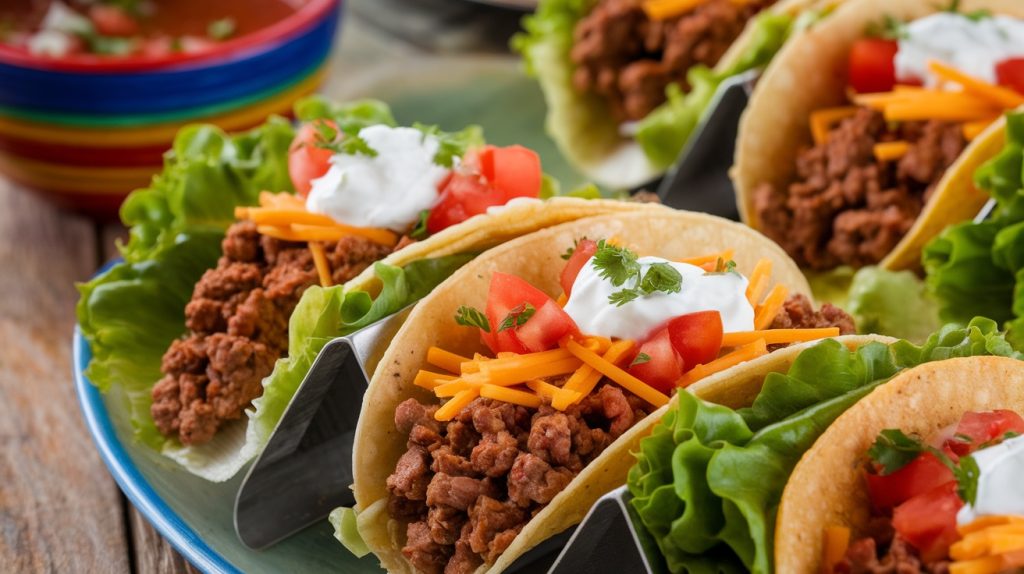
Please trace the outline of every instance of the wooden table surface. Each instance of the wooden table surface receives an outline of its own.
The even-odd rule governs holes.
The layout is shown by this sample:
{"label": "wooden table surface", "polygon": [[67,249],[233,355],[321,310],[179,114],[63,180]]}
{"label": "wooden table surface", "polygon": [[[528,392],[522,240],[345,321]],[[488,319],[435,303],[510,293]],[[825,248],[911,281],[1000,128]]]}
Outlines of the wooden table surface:
{"label": "wooden table surface", "polygon": [[[119,224],[100,222],[59,210],[0,176],[0,572],[178,573],[196,571],[171,548],[128,503],[105,468],[84,425],[72,384],[71,339],[77,293],[73,283],[88,279],[100,264],[116,255],[115,241],[126,233]],[[332,76],[323,90],[330,96],[366,95],[360,87],[421,59],[455,58],[482,52],[504,57],[508,35],[515,31],[518,14],[451,0],[348,0],[341,39],[332,62]]]}

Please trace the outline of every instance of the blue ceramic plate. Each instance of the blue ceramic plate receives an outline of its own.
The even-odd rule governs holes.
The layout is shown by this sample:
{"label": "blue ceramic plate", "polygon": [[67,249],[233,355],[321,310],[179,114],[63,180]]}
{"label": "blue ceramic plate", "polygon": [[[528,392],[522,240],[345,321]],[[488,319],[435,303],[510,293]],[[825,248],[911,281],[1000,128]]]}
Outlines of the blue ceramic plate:
{"label": "blue ceramic plate", "polygon": [[[236,537],[233,526],[233,502],[245,471],[224,484],[213,484],[191,475],[132,439],[132,430],[120,396],[100,394],[83,373],[91,357],[90,347],[76,328],[74,335],[74,372],[76,389],[90,433],[110,471],[130,501],[178,551],[202,571],[209,573],[236,572],[310,572],[379,573],[375,558],[355,559],[333,537],[333,531],[326,520],[267,550],[258,552],[246,549]],[[425,122],[453,130],[475,122],[482,126],[489,141],[499,145],[520,143],[538,151],[544,160],[544,170],[560,179],[568,190],[582,181],[560,158],[553,143],[543,133],[545,106],[535,82],[523,76],[518,62],[488,60],[444,61],[433,65],[411,64],[406,68],[397,63],[393,79],[359,87],[345,81],[345,89],[329,95],[339,100],[375,96],[389,103],[399,123]]]}

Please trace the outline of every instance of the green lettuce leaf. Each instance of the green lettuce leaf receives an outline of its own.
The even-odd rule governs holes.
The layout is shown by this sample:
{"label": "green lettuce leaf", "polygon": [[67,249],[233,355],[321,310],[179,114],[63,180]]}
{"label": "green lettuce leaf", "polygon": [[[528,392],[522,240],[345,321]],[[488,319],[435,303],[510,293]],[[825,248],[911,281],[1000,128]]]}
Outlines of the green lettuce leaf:
{"label": "green lettuce leaf", "polygon": [[835,419],[864,396],[902,370],[927,362],[959,356],[1000,355],[1021,358],[1009,345],[992,320],[978,318],[965,327],[950,325],[938,330],[921,346],[903,340],[890,345],[874,342],[852,351],[835,341],[824,341],[803,351],[786,373],[770,373],[752,406],[738,411],[707,403],[687,393],[678,394],[678,403],[640,444],[636,465],[630,470],[628,484],[634,499],[630,502],[659,545],[672,572],[720,572],[747,571],[771,573],[775,516],[785,483],[800,457]]}
{"label": "green lettuce leaf", "polygon": [[887,335],[920,343],[941,326],[938,314],[938,305],[927,292],[923,281],[910,271],[891,271],[878,267],[869,266],[860,269],[853,275],[845,308],[854,318],[859,332]]}
{"label": "green lettuce leaf", "polygon": [[662,169],[666,169],[675,162],[710,105],[719,86],[728,78],[766,65],[782,47],[789,35],[795,20],[790,15],[766,11],[758,15],[751,23],[751,41],[745,52],[726,70],[714,71],[704,66],[696,66],[688,72],[687,79],[692,89],[684,95],[678,84],[671,84],[667,90],[667,101],[653,111],[640,122],[636,134],[636,139],[652,163]]}
{"label": "green lettuce leaf", "polygon": [[1020,348],[1024,348],[1024,113],[1009,113],[1007,117],[1007,142],[1002,152],[982,166],[975,174],[975,186],[987,192],[996,200],[997,206],[989,218],[979,223],[966,222],[947,228],[924,248],[922,259],[927,275],[926,284],[929,291],[940,304],[940,317],[946,321],[963,322],[973,316],[986,316],[1006,326],[1009,340]]}

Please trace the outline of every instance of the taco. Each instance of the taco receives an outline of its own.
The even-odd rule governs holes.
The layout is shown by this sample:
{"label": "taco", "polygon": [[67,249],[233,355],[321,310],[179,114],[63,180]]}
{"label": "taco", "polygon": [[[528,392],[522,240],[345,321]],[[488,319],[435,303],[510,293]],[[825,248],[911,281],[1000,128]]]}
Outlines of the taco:
{"label": "taco", "polygon": [[744,226],[709,216],[660,208],[651,212],[591,217],[542,230],[495,248],[463,267],[416,307],[386,352],[364,398],[353,449],[355,513],[340,511],[333,516],[341,538],[351,550],[364,543],[390,572],[501,571],[536,544],[580,521],[591,504],[601,495],[625,482],[630,452],[660,417],[672,394],[683,388],[725,400],[744,391],[730,383],[752,365],[778,365],[779,347],[853,332],[851,318],[832,306],[813,311],[805,278],[777,246]]}
{"label": "taco", "polygon": [[882,387],[838,418],[803,457],[790,477],[780,503],[775,548],[777,570],[788,572],[861,572],[888,566],[896,571],[935,572],[1005,572],[1024,566],[1024,500],[1019,489],[1024,459],[1024,362],[1003,357],[971,357],[932,363],[908,371]]}
{"label": "taco", "polygon": [[610,187],[629,188],[650,182],[674,163],[712,101],[718,86],[728,78],[767,64],[793,30],[825,14],[831,2],[816,0],[587,0],[541,0],[535,14],[523,20],[525,30],[512,43],[524,56],[528,71],[537,77],[548,105],[547,130],[565,157],[590,179]]}
{"label": "taco", "polygon": [[538,199],[545,182],[536,153],[520,146],[485,146],[478,127],[447,134],[429,126],[397,127],[386,105],[372,101],[335,105],[317,99],[299,103],[297,133],[289,122],[275,118],[253,132],[230,137],[210,126],[189,127],[178,136],[165,168],[149,188],[135,192],[125,202],[121,216],[131,228],[131,241],[121,249],[125,260],[80,287],[79,324],[94,353],[87,374],[102,390],[116,387],[127,395],[136,437],[205,479],[227,480],[260,451],[321,348],[332,338],[354,332],[415,302],[473,256],[498,243],[545,226],[595,214],[645,209],[641,204],[568,198]]}
{"label": "taco", "polygon": [[[821,535],[827,523],[815,517],[867,516],[866,497],[852,494],[861,477],[853,459],[862,455],[884,421],[928,421],[934,413],[945,421],[929,429],[956,422],[963,409],[955,414],[961,401],[974,400],[983,410],[1009,396],[1022,395],[1024,390],[996,391],[1024,376],[1024,364],[991,320],[978,318],[965,327],[950,324],[931,336],[922,346],[877,336],[861,336],[856,346],[829,340],[792,350],[787,365],[775,370],[748,371],[747,387],[753,399],[740,409],[712,404],[688,393],[679,393],[676,404],[640,443],[636,465],[630,470],[628,482],[636,515],[657,543],[670,572],[701,572],[810,573],[821,554]],[[942,384],[911,396],[907,389],[923,378],[937,378]],[[859,513],[846,514],[843,497],[866,503]],[[820,451],[857,450],[824,461]],[[852,572],[909,572],[914,570],[873,570],[869,568]],[[1004,383],[1006,371],[1017,373]],[[969,370],[958,370],[962,360]],[[964,359],[984,355],[1003,356]]]}
{"label": "taco", "polygon": [[1001,115],[1024,103],[1024,49],[1019,39],[1024,37],[1024,4],[1010,0],[955,1],[948,11],[931,0],[853,0],[843,3],[828,18],[792,37],[762,77],[741,120],[733,176],[742,220],[780,243],[802,267],[818,270],[879,264],[890,269],[918,269],[923,245],[946,226],[975,217],[988,197],[972,187],[972,174],[979,165],[999,152],[1004,142]]}

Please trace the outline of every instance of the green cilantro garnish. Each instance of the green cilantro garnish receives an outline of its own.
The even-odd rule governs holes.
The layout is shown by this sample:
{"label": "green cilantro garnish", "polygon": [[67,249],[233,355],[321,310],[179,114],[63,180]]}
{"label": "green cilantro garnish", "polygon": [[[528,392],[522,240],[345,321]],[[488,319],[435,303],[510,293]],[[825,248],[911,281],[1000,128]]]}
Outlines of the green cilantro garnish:
{"label": "green cilantro garnish", "polygon": [[597,250],[594,257],[593,265],[599,272],[600,278],[607,279],[616,287],[621,286],[631,279],[639,277],[641,268],[637,260],[637,255],[628,249],[609,244],[603,239],[598,242]]}
{"label": "green cilantro garnish", "polygon": [[339,130],[326,121],[317,121],[312,124],[316,132],[314,145],[318,148],[330,150],[335,153],[350,155],[362,154],[371,157],[376,157],[379,153],[374,149],[362,138],[358,135],[360,128],[356,126],[351,126],[347,129]]}
{"label": "green cilantro garnish", "polygon": [[608,244],[604,239],[598,242],[593,264],[601,277],[608,280],[616,287],[622,287],[628,282],[632,282],[633,287],[626,287],[610,295],[608,300],[617,306],[621,306],[640,297],[650,295],[657,292],[674,293],[681,291],[682,276],[673,266],[665,262],[651,264],[644,273],[636,254],[629,249]]}
{"label": "green cilantro garnish", "polygon": [[439,148],[433,159],[434,163],[443,167],[452,168],[455,163],[455,158],[463,156],[468,148],[482,145],[484,142],[481,128],[474,124],[458,132],[451,133],[442,131],[438,126],[414,123],[412,127],[419,130],[426,136],[434,136],[439,141]]}
{"label": "green cilantro garnish", "polygon": [[879,465],[883,476],[896,472],[914,460],[922,453],[927,452],[933,455],[952,472],[957,482],[957,494],[965,503],[974,504],[977,492],[977,483],[980,471],[976,462],[971,456],[962,457],[957,465],[944,451],[925,444],[915,437],[911,437],[896,429],[887,429],[882,431],[867,453]]}
{"label": "green cilantro garnish", "polygon": [[411,239],[419,240],[426,239],[429,235],[427,228],[427,221],[430,214],[430,210],[422,210],[419,215],[417,222],[413,230],[408,234]]}
{"label": "green cilantro garnish", "polygon": [[911,462],[927,448],[918,440],[908,436],[898,429],[887,429],[882,431],[868,451],[869,457],[881,466],[881,475],[889,475],[899,470]]}
{"label": "green cilantro garnish", "polygon": [[704,275],[721,275],[729,273],[740,274],[737,270],[737,263],[733,260],[729,260],[727,261],[720,257],[716,260],[716,265],[713,271],[707,272]]}
{"label": "green cilantro garnish", "polygon": [[509,313],[503,320],[498,329],[499,332],[521,326],[527,322],[536,312],[536,308],[527,302],[512,309]]}
{"label": "green cilantro garnish", "polygon": [[574,240],[573,245],[566,250],[567,251],[560,256],[564,260],[569,260],[573,255],[581,240],[584,240],[588,239],[584,236],[583,238],[578,238]]}
{"label": "green cilantro garnish", "polygon": [[985,9],[980,9],[969,12],[962,12],[960,11],[962,0],[950,0],[950,4],[941,10],[947,12],[954,13],[962,15],[968,19],[974,21],[978,21],[992,17],[992,11]]}
{"label": "green cilantro garnish", "polygon": [[456,323],[460,325],[480,328],[485,332],[490,333],[491,329],[490,324],[486,316],[480,310],[467,306],[460,306],[457,311],[455,318]]}
{"label": "green cilantro garnish", "polygon": [[637,365],[643,364],[649,362],[651,359],[650,355],[641,352],[635,358],[630,365],[630,367]]}
{"label": "green cilantro garnish", "polygon": [[207,36],[214,40],[221,41],[225,40],[234,35],[237,28],[235,20],[229,17],[210,22],[207,28]]}
{"label": "green cilantro garnish", "polygon": [[890,40],[897,40],[907,38],[905,23],[891,15],[884,15],[882,22],[874,22],[869,25],[867,31],[867,36],[875,38]]}

